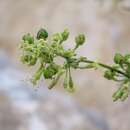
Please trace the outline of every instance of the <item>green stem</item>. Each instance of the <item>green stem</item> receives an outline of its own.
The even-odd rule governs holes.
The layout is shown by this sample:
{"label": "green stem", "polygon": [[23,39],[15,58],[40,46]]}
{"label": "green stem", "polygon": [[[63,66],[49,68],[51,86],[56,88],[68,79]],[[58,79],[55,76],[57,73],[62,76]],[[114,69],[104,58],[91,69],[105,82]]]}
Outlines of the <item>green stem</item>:
{"label": "green stem", "polygon": [[[98,65],[102,67],[116,72],[120,74],[126,76],[124,77],[130,78],[130,76],[122,71],[117,69],[105,64],[98,62],[96,62]],[[95,63],[95,61],[93,61],[85,59],[80,59],[79,62],[90,63]],[[84,68],[82,67],[82,69],[85,69],[85,66]],[[81,70],[81,67],[79,67],[80,68]],[[86,68],[87,68],[87,67],[86,66]]]}

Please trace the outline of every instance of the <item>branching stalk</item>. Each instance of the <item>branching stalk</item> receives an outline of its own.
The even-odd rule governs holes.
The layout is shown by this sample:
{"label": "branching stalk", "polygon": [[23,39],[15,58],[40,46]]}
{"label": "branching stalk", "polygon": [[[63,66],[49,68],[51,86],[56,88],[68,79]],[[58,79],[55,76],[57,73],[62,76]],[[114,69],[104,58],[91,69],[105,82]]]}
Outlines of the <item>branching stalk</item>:
{"label": "branching stalk", "polygon": [[[109,80],[112,80],[117,82],[121,85],[113,95],[113,99],[114,101],[119,100],[123,101],[129,96],[130,90],[130,54],[123,55],[119,53],[116,53],[114,57],[114,63],[113,65],[109,65],[102,63],[94,61],[89,60],[85,57],[78,57],[76,53],[76,50],[85,43],[85,36],[84,34],[80,34],[75,37],[75,48],[65,49],[63,43],[67,40],[69,36],[69,32],[66,28],[63,32],[57,33],[55,33],[51,38],[51,40],[48,40],[48,32],[44,29],[40,29],[38,32],[36,37],[35,37],[28,33],[23,36],[22,41],[20,45],[20,48],[22,52],[21,57],[21,61],[29,66],[33,66],[37,64],[36,63],[40,64],[38,69],[31,80],[34,85],[38,84],[37,83],[42,77],[47,80],[51,80],[51,83],[48,88],[51,89],[56,85],[62,75],[65,74],[64,77],[64,82],[63,84],[65,89],[70,92],[73,92],[75,89],[73,81],[71,74],[71,68],[76,69],[92,69],[103,68],[104,73],[104,77]],[[64,63],[59,65],[56,61],[56,59],[60,57],[64,59]]]}

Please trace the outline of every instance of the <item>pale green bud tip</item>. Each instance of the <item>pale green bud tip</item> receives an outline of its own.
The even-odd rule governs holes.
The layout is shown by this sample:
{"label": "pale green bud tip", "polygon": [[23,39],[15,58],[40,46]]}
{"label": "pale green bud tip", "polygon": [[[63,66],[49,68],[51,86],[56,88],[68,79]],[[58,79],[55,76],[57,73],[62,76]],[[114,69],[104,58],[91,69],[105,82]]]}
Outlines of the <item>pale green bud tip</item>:
{"label": "pale green bud tip", "polygon": [[120,64],[123,59],[123,57],[120,53],[116,53],[114,57],[114,61],[116,64]]}
{"label": "pale green bud tip", "polygon": [[77,46],[82,45],[83,45],[83,44],[85,41],[85,35],[83,34],[79,34],[79,35],[75,37],[75,41],[77,45]]}
{"label": "pale green bud tip", "polygon": [[30,33],[26,34],[22,37],[22,39],[24,42],[28,42],[29,44],[33,44],[34,42],[34,40],[33,35],[32,37]]}
{"label": "pale green bud tip", "polygon": [[48,36],[48,32],[44,29],[42,28],[38,31],[37,36],[38,41],[39,39],[43,39],[46,40]]}
{"label": "pale green bud tip", "polygon": [[69,31],[70,30],[66,29],[62,32],[62,35],[63,41],[67,40],[69,36]]}

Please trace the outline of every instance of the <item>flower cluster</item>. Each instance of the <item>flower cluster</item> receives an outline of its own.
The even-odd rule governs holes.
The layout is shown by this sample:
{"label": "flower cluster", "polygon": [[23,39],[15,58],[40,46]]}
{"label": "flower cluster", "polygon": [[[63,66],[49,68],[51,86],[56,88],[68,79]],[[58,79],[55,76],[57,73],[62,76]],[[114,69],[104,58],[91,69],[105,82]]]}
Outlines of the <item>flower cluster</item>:
{"label": "flower cluster", "polygon": [[[54,87],[57,83],[62,75],[64,75],[64,81],[63,85],[66,90],[72,93],[75,89],[71,73],[71,69],[89,69],[93,68],[96,69],[100,67],[105,69],[104,76],[106,78],[109,80],[112,80],[120,83],[121,87],[113,94],[113,97],[114,101],[121,99],[121,101],[123,101],[128,97],[130,89],[130,54],[128,54],[124,56],[118,53],[114,55],[114,65],[108,65],[101,63],[89,60],[85,57],[81,57],[77,56],[76,52],[76,48],[77,49],[85,43],[85,36],[84,34],[80,34],[75,37],[75,44],[74,48],[66,49],[64,48],[64,44],[66,40],[67,40],[69,36],[69,32],[67,28],[62,32],[53,34],[51,38],[48,38],[48,33],[45,29],[41,28],[38,32],[36,36],[32,36],[30,33],[26,34],[22,37],[22,41],[20,44],[20,49],[22,50],[21,55],[21,61],[29,66],[33,66],[37,64],[39,65],[39,67],[36,71],[31,80],[31,81],[35,86],[41,78],[52,80],[49,86],[47,87],[50,89]],[[63,64],[58,64],[56,59],[60,57],[64,59],[64,60]]]}
{"label": "flower cluster", "polygon": [[[43,76],[45,79],[49,79],[52,80],[51,85],[50,83],[49,88],[52,88],[58,81],[61,75],[63,75],[63,73],[65,73],[64,86],[65,89],[69,91],[74,91],[74,87],[72,78],[71,73],[71,66],[76,67],[77,65],[76,63],[74,66],[74,59],[73,59],[76,55],[75,51],[76,49],[77,48],[85,42],[85,36],[82,34],[79,35],[75,38],[76,44],[74,49],[71,49],[65,50],[63,46],[63,42],[67,40],[69,36],[69,32],[66,28],[63,32],[54,34],[51,39],[47,39],[48,37],[48,33],[45,29],[41,28],[38,32],[36,37],[35,37],[30,34],[29,33],[23,36],[22,41],[20,45],[20,47],[22,50],[21,61],[25,64],[30,65],[28,66],[33,66],[38,62],[40,65],[38,69],[31,80],[34,85],[36,84],[39,79]],[[65,59],[63,65],[58,65],[55,61],[55,60],[57,57],[61,57]]]}
{"label": "flower cluster", "polygon": [[[119,53],[116,53],[114,57],[115,66],[114,64],[113,68],[114,68],[119,71],[111,70],[107,70],[104,75],[104,77],[105,77],[109,80],[113,80],[119,82],[120,82],[121,86],[113,95],[114,101],[119,100],[117,99],[121,99],[123,101],[129,96],[130,90],[130,79],[129,81],[130,77],[130,54],[128,54],[124,55],[124,56]],[[120,72],[122,73],[119,73]]]}

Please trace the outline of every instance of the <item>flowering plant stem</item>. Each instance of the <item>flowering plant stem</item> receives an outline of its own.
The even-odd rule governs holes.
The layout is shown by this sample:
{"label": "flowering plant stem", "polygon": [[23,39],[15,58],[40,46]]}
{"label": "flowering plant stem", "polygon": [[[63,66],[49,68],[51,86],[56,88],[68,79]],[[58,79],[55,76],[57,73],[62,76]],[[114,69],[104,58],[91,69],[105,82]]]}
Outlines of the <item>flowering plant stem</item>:
{"label": "flowering plant stem", "polygon": [[[38,32],[36,37],[35,37],[28,33],[23,36],[22,41],[20,45],[20,49],[22,50],[21,59],[21,61],[29,66],[33,66],[36,64],[41,64],[38,66],[40,66],[35,73],[32,78],[31,81],[35,86],[39,80],[43,77],[52,81],[48,88],[51,89],[56,85],[62,75],[65,74],[64,78],[64,82],[63,84],[65,89],[70,92],[73,92],[75,89],[71,73],[71,69],[94,69],[103,68],[104,70],[104,76],[106,79],[115,81],[119,83],[120,83],[120,87],[117,90],[113,95],[113,99],[114,101],[119,100],[123,101],[129,96],[130,90],[130,54],[123,55],[119,53],[116,53],[113,60],[114,60],[114,64],[112,65],[107,65],[103,63],[98,62],[89,60],[85,57],[78,57],[76,53],[76,50],[85,43],[85,36],[84,34],[80,34],[75,37],[75,48],[65,49],[63,43],[67,40],[69,36],[69,32],[67,28],[62,32],[53,34],[51,38],[52,39],[48,39],[48,32],[44,29],[40,29]],[[60,57],[64,59],[64,63],[59,65],[56,61],[56,59]]]}
{"label": "flowering plant stem", "polygon": [[[101,67],[102,67],[111,71],[114,71],[128,78],[130,78],[130,76],[128,75],[124,72],[116,68],[114,68],[106,64],[100,63],[101,62],[96,62],[96,64],[97,64]],[[81,60],[81,62],[88,63],[95,63],[95,61],[87,60],[88,59],[85,59]],[[83,67],[77,67],[80,69],[87,69],[87,66]]]}

